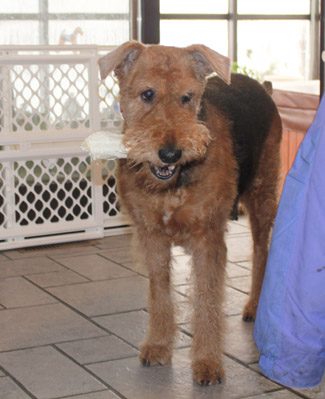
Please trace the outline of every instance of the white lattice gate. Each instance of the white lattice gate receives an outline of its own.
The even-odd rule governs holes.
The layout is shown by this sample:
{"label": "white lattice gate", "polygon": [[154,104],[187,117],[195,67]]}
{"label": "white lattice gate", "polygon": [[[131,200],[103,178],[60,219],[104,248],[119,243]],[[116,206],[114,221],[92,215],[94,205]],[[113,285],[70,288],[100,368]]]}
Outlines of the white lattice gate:
{"label": "white lattice gate", "polygon": [[91,133],[98,130],[120,130],[121,120],[116,99],[118,87],[113,77],[108,77],[105,82],[100,82],[97,64],[98,52],[105,49],[94,46],[48,47],[19,46],[8,48],[0,46],[0,249],[4,249],[84,239],[100,237],[106,234],[114,234],[127,224],[119,210],[115,176],[115,161],[95,163],[80,149],[81,142]]}

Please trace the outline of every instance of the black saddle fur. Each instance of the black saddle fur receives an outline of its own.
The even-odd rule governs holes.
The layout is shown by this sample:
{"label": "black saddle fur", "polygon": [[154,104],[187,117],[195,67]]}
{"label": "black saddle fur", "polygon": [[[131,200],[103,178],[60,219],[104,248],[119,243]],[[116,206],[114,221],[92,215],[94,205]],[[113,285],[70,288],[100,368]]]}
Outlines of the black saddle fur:
{"label": "black saddle fur", "polygon": [[[207,101],[220,110],[230,122],[231,130],[233,141],[234,154],[238,163],[238,194],[235,206],[236,207],[239,198],[249,187],[253,180],[257,170],[263,146],[271,126],[276,111],[276,107],[271,97],[266,90],[266,88],[255,80],[246,76],[239,74],[231,74],[231,84],[227,85],[223,80],[216,76],[209,78],[206,87],[202,100],[202,105],[199,118],[204,121],[205,117],[205,105]],[[232,216],[236,217],[236,213]]]}

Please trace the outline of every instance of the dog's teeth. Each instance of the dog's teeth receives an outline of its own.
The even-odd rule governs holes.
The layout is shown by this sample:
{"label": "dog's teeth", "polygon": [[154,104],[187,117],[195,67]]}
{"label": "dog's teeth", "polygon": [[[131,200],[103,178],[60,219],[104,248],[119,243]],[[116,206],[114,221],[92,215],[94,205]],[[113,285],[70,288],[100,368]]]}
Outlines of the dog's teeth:
{"label": "dog's teeth", "polygon": [[152,169],[154,173],[158,178],[167,179],[171,177],[174,173],[176,168],[176,165],[166,165],[162,166],[152,165]]}

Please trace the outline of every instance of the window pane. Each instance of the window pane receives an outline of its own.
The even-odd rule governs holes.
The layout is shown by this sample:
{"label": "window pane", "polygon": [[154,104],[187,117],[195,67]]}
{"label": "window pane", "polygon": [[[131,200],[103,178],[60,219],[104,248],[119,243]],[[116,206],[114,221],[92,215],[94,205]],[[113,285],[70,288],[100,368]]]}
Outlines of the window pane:
{"label": "window pane", "polygon": [[253,70],[255,69],[262,78],[281,79],[308,79],[309,69],[309,21],[263,21],[242,21],[238,23],[238,65]]}
{"label": "window pane", "polygon": [[238,0],[238,13],[249,14],[309,14],[310,10],[310,0],[289,0],[285,1],[281,0],[274,0],[270,1],[264,0]]}
{"label": "window pane", "polygon": [[38,4],[39,6],[39,0],[0,0],[0,13],[37,13],[39,9]]}
{"label": "window pane", "polygon": [[171,20],[162,20],[160,24],[160,39],[161,44],[168,45],[180,46],[180,47],[192,44],[204,44],[217,51],[225,55],[228,53],[228,45],[227,22],[223,21],[211,21],[191,20],[187,21]]}
{"label": "window pane", "polygon": [[129,13],[129,0],[77,0],[49,0],[49,12],[54,13]]}
{"label": "window pane", "polygon": [[55,20],[57,21],[50,21],[49,26],[49,40],[50,44],[59,44],[61,34],[69,36],[78,26],[84,34],[77,34],[76,44],[95,44],[114,45],[118,45],[128,40],[129,40],[129,20],[115,20],[108,21],[86,20],[67,20],[61,21]]}
{"label": "window pane", "polygon": [[160,12],[170,14],[174,13],[179,14],[194,14],[192,13],[201,14],[205,14],[228,13],[228,0],[203,0],[199,1],[195,0],[160,0]]}
{"label": "window pane", "polygon": [[1,21],[0,26],[0,30],[1,44],[39,44],[39,23],[36,21],[12,21]]}

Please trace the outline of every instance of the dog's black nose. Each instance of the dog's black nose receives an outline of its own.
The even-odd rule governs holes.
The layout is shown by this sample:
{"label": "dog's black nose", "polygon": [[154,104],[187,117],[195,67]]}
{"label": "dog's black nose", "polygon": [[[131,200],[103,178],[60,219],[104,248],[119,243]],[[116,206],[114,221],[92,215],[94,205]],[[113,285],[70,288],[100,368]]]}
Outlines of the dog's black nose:
{"label": "dog's black nose", "polygon": [[159,150],[158,153],[160,160],[165,163],[174,163],[180,159],[182,154],[182,150],[171,147],[166,147]]}

